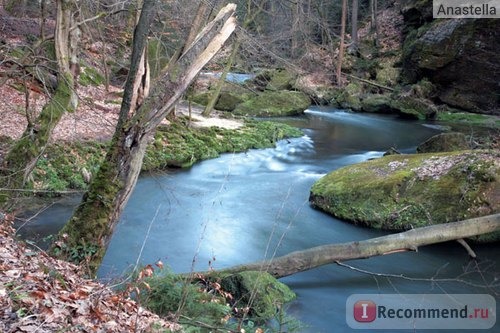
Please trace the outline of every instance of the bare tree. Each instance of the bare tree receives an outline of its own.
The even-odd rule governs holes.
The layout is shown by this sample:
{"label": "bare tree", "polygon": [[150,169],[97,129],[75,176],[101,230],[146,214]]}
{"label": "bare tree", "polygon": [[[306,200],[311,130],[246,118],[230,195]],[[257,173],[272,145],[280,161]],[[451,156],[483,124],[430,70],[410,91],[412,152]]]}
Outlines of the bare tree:
{"label": "bare tree", "polygon": [[7,173],[5,188],[21,188],[30,182],[31,174],[40,156],[49,142],[53,130],[65,112],[71,112],[75,110],[78,104],[78,99],[74,89],[76,80],[79,73],[79,66],[77,58],[80,32],[74,21],[76,6],[75,0],[56,0],[56,25],[54,38],[57,63],[57,87],[49,102],[45,105],[37,118],[29,122],[22,136],[9,151],[3,162],[3,168]]}
{"label": "bare tree", "polygon": [[379,30],[377,17],[378,7],[378,0],[370,0],[370,16],[371,18],[370,33],[375,35],[374,42],[375,40],[375,46],[378,47],[379,45]]}
{"label": "bare tree", "polygon": [[342,86],[342,65],[344,53],[345,43],[345,31],[346,27],[347,5],[347,0],[342,0],[342,7],[341,26],[341,30],[339,46],[339,52],[337,60],[337,67],[336,72],[337,84],[338,86]]}
{"label": "bare tree", "polygon": [[349,54],[353,54],[357,53],[358,49],[358,11],[359,7],[358,0],[352,0],[351,22],[351,43],[349,47]]}
{"label": "bare tree", "polygon": [[135,30],[130,73],[126,84],[119,121],[105,159],[89,187],[73,216],[59,234],[61,242],[56,242],[52,252],[67,256],[70,248],[80,250],[79,260],[86,259],[89,265],[90,272],[94,274],[102,259],[117,221],[136,184],[147,145],[161,122],[169,113],[202,68],[219,50],[235,29],[236,21],[234,14],[237,5],[230,4],[223,8],[219,13],[197,36],[194,42],[176,59],[172,59],[168,66],[153,83],[151,92],[135,110],[131,101],[135,93],[134,82],[139,71],[140,60],[149,30],[151,16],[157,0],[144,0],[141,16]]}

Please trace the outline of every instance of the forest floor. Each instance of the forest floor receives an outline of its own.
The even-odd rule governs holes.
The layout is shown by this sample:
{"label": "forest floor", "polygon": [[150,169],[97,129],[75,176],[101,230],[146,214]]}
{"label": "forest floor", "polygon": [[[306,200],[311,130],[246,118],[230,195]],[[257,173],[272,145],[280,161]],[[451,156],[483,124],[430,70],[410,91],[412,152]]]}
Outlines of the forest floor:
{"label": "forest floor", "polygon": [[165,320],[141,307],[138,303],[130,298],[130,291],[115,292],[109,287],[90,279],[82,278],[81,268],[67,262],[54,259],[44,252],[18,242],[15,237],[15,231],[12,227],[13,217],[0,213],[0,332],[29,332],[46,333],[59,331],[74,332],[163,332],[169,329],[173,331],[180,329],[179,325]]}

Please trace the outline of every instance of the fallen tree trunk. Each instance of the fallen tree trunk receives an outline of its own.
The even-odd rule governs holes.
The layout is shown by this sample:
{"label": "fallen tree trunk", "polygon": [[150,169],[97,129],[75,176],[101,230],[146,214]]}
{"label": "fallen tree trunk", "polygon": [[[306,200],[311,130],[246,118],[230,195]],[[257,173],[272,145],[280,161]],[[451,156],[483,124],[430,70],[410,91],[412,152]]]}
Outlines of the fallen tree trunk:
{"label": "fallen tree trunk", "polygon": [[284,256],[275,258],[270,260],[236,266],[218,271],[220,273],[236,273],[244,271],[266,271],[276,278],[280,278],[304,271],[340,261],[366,258],[405,251],[416,251],[419,246],[428,245],[480,235],[500,230],[500,214],[497,214],[461,221],[418,228],[403,232],[366,240],[337,244],[329,244],[291,253]]}

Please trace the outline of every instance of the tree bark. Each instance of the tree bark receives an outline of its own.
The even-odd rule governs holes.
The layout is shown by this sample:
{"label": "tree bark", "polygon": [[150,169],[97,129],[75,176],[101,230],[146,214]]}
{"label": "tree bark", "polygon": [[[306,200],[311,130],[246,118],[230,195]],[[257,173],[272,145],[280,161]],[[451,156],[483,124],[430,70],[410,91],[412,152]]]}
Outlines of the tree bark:
{"label": "tree bark", "polygon": [[349,53],[352,54],[356,54],[358,50],[358,0],[352,0],[351,22],[351,43],[349,47]]}
{"label": "tree bark", "polygon": [[370,9],[371,21],[370,34],[375,34],[374,41],[375,46],[378,47],[379,45],[378,21],[377,17],[378,7],[378,0],[370,0]]}
{"label": "tree bark", "polygon": [[342,5],[341,28],[341,33],[340,37],[339,50],[337,66],[336,72],[337,84],[339,87],[342,86],[342,64],[344,52],[345,44],[344,40],[345,40],[346,17],[347,15],[347,0],[342,0]]}
{"label": "tree bark", "polygon": [[76,6],[73,0],[57,0],[55,39],[55,48],[58,67],[58,82],[56,90],[50,100],[43,108],[36,120],[30,121],[21,138],[14,145],[8,153],[3,163],[2,168],[7,175],[4,187],[13,189],[25,187],[30,181],[31,174],[40,156],[45,149],[50,139],[53,130],[65,112],[72,112],[77,108],[78,100],[74,87],[78,71],[77,51],[80,34],[79,29],[73,27],[73,17]]}
{"label": "tree bark", "polygon": [[[52,249],[53,253],[58,254],[68,259],[70,249],[79,253],[72,256],[73,261],[87,261],[90,275],[94,274],[101,262],[117,221],[135,186],[141,167],[147,144],[153,136],[157,127],[172,109],[201,69],[219,50],[235,29],[236,23],[234,15],[236,5],[231,4],[223,8],[214,20],[207,25],[198,35],[196,40],[186,50],[177,61],[174,60],[152,85],[152,90],[150,94],[133,114],[129,114],[119,122],[106,157],[83,199],[73,216],[61,231],[59,240]],[[155,2],[155,0],[145,0],[144,5]],[[125,94],[123,104],[128,100]],[[139,42],[139,38],[134,40],[134,44]],[[134,37],[138,36],[139,27]],[[137,46],[138,54],[141,47]]]}
{"label": "tree bark", "polygon": [[416,251],[419,246],[428,245],[475,236],[500,230],[500,214],[491,215],[462,221],[429,226],[367,240],[336,244],[325,245],[312,248],[306,250],[293,252],[284,256],[265,261],[236,266],[218,271],[224,273],[235,273],[245,271],[266,271],[275,277],[280,278],[336,262],[357,259],[361,259],[405,251]]}

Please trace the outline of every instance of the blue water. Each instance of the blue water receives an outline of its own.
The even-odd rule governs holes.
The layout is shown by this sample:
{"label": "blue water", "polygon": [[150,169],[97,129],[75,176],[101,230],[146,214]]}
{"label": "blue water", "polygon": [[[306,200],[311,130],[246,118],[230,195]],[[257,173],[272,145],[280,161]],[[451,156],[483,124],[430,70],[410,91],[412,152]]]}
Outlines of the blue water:
{"label": "blue water", "polygon": [[[142,175],[116,229],[98,274],[104,280],[118,276],[130,270],[137,262],[141,264],[155,263],[159,258],[175,272],[187,272],[193,270],[206,270],[210,266],[216,269],[263,259],[319,245],[367,239],[387,233],[355,226],[311,208],[308,203],[309,189],[316,180],[334,169],[380,156],[391,147],[407,153],[413,153],[417,144],[440,132],[417,121],[403,121],[394,116],[382,116],[352,113],[328,108],[315,107],[308,110],[304,116],[280,120],[304,129],[304,137],[280,141],[275,149],[251,150],[245,153],[226,154],[216,159],[201,162],[186,170],[175,170],[153,175]],[[346,263],[371,274],[335,265],[329,265],[281,279],[297,293],[298,298],[288,306],[288,311],[306,324],[305,332],[352,332],[346,323],[345,302],[353,293],[484,293],[498,296],[500,245],[474,246],[480,259],[479,263],[469,261],[466,251],[454,242],[421,248],[417,253],[401,253],[362,260],[354,260]],[[392,277],[378,276],[374,273],[402,275],[408,277],[434,280],[418,281]],[[48,213],[40,219],[49,224],[52,216]],[[69,215],[72,209],[60,209]],[[439,279],[451,279],[456,281],[444,281]]]}

